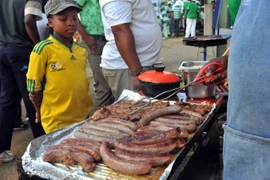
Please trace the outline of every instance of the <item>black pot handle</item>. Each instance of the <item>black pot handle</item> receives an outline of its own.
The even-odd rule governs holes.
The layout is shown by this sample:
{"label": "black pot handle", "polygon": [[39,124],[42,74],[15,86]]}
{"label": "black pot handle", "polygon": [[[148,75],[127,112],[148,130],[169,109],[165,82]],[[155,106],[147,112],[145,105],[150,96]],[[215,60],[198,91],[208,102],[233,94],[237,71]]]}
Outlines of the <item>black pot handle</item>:
{"label": "black pot handle", "polygon": [[163,72],[165,68],[165,66],[161,65],[153,65],[153,68],[158,72]]}

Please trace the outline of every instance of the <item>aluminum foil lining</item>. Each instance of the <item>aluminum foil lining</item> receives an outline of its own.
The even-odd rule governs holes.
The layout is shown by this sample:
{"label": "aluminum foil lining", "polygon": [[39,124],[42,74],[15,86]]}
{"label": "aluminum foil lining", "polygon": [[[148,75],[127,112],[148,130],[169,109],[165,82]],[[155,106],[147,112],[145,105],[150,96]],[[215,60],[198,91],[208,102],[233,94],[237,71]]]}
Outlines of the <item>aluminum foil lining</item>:
{"label": "aluminum foil lining", "polygon": [[[57,180],[61,179],[66,180],[106,180],[119,180],[123,179],[127,180],[131,179],[146,180],[153,179],[166,180],[170,173],[173,166],[175,160],[182,150],[177,154],[174,155],[174,159],[172,161],[168,166],[158,167],[154,167],[148,175],[140,176],[125,175],[117,172],[109,168],[102,162],[96,162],[96,166],[93,172],[87,173],[83,172],[81,165],[76,165],[73,167],[69,167],[64,165],[60,163],[51,164],[42,160],[42,157],[47,148],[53,145],[59,144],[63,140],[67,138],[74,138],[74,132],[78,131],[79,127],[90,119],[86,119],[85,121],[75,124],[54,132],[40,137],[30,142],[22,158],[22,165],[25,172],[30,176],[36,175],[42,178],[53,180]],[[128,90],[124,90],[121,95],[119,99],[116,103],[124,99],[127,100],[139,100],[144,97],[136,93]],[[206,118],[212,113],[215,108],[215,103],[211,111]],[[174,100],[169,103],[173,104]]]}

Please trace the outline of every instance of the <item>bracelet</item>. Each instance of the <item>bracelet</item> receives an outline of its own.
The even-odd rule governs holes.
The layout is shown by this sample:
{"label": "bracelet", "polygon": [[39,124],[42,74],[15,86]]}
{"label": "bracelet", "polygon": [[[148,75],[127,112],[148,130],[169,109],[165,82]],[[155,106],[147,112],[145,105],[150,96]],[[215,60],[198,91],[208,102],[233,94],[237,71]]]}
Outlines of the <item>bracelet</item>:
{"label": "bracelet", "polygon": [[133,77],[137,77],[143,72],[140,72],[135,74],[131,73],[129,74]]}

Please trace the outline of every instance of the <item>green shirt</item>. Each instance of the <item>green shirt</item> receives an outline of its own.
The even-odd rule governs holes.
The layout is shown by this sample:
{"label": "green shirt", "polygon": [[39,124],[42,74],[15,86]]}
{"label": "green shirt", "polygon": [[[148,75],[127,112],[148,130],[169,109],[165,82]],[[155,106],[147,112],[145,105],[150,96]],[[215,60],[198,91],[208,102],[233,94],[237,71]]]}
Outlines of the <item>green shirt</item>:
{"label": "green shirt", "polygon": [[178,5],[177,4],[174,8],[173,6],[174,19],[180,19],[181,15],[181,13],[182,7]]}
{"label": "green shirt", "polygon": [[190,3],[187,8],[187,12],[186,17],[190,19],[196,19],[198,15],[199,10],[199,6],[195,3]]}
{"label": "green shirt", "polygon": [[191,2],[189,1],[185,1],[184,4],[183,8],[184,8],[185,11]]}
{"label": "green shirt", "polygon": [[227,0],[228,6],[229,11],[231,19],[231,25],[233,26],[238,12],[239,6],[240,8],[241,0]]}
{"label": "green shirt", "polygon": [[77,0],[77,2],[83,9],[84,10],[80,12],[80,15],[81,23],[87,33],[87,34],[96,35],[104,35],[103,23],[102,22],[100,5],[99,4],[99,0]]}

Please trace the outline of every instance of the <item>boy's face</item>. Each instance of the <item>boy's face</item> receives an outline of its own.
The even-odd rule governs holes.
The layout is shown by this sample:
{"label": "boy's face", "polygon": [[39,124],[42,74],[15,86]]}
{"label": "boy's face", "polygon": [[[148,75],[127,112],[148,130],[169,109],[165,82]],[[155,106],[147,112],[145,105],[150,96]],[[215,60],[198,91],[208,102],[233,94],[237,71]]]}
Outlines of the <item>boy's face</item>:
{"label": "boy's face", "polygon": [[56,36],[59,36],[63,38],[72,38],[76,32],[77,31],[79,19],[78,20],[77,12],[76,8],[71,8],[73,7],[69,8],[68,8],[60,12],[59,13],[48,18],[48,25],[53,28],[55,37]]}

